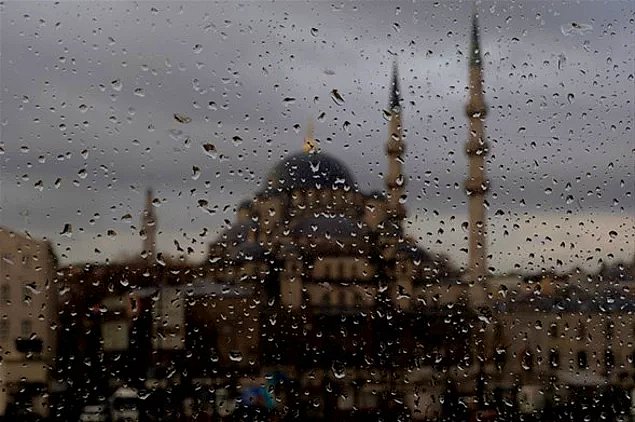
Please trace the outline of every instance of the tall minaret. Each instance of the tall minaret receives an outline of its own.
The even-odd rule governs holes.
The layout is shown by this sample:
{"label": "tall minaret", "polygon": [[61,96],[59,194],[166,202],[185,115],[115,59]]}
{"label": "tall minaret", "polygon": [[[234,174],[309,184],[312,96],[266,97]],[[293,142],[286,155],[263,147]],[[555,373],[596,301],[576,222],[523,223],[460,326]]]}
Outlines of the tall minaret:
{"label": "tall minaret", "polygon": [[385,179],[387,198],[387,209],[389,218],[394,221],[399,222],[405,218],[406,212],[404,204],[402,203],[405,198],[405,190],[406,182],[403,170],[405,147],[403,140],[401,118],[401,95],[399,84],[397,61],[395,60],[393,64],[390,92],[389,107],[390,118],[389,125],[388,138],[386,144],[386,152],[388,160],[388,168],[387,175]]}
{"label": "tall minaret", "polygon": [[141,234],[143,241],[143,249],[142,256],[144,256],[147,261],[153,260],[156,256],[157,221],[152,202],[153,200],[153,193],[151,189],[146,190],[145,206],[142,215],[141,221],[142,225]]}
{"label": "tall minaret", "polygon": [[468,176],[465,182],[465,187],[468,198],[469,228],[469,246],[468,281],[475,283],[485,280],[487,272],[486,205],[485,197],[489,186],[486,174],[485,159],[488,152],[488,144],[485,139],[484,124],[487,108],[484,100],[482,62],[479,41],[479,30],[476,11],[472,17],[472,29],[470,51],[469,74],[469,98],[466,107],[466,113],[469,120],[469,132],[466,150],[469,166]]}

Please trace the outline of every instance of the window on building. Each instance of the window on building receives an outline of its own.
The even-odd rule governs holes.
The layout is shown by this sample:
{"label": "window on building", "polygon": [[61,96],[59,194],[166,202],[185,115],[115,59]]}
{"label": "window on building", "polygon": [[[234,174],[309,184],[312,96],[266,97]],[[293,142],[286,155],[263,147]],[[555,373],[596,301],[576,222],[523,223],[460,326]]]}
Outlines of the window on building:
{"label": "window on building", "polygon": [[586,351],[579,351],[577,354],[577,364],[579,369],[587,369],[588,367],[588,356]]}
{"label": "window on building", "polygon": [[526,371],[532,371],[534,366],[534,357],[532,352],[528,350],[526,350],[522,355],[522,368]]}
{"label": "window on building", "polygon": [[22,287],[22,300],[24,304],[28,304],[31,300],[31,294],[28,282],[23,282]]}
{"label": "window on building", "polygon": [[346,300],[346,295],[344,291],[340,291],[338,294],[338,305],[341,306],[345,306],[347,305]]}
{"label": "window on building", "polygon": [[0,341],[6,342],[9,338],[10,332],[10,323],[9,319],[1,319],[0,322]]}
{"label": "window on building", "polygon": [[559,368],[560,364],[560,354],[558,350],[556,349],[551,349],[549,353],[549,363],[551,368]]}
{"label": "window on building", "polygon": [[27,337],[31,336],[32,332],[32,321],[27,319],[21,321],[21,336],[23,337]]}
{"label": "window on building", "polygon": [[613,350],[609,349],[608,348],[605,352],[604,358],[605,366],[607,370],[613,369],[615,365],[615,356]]}
{"label": "window on building", "polygon": [[3,284],[0,288],[0,302],[3,304],[9,304],[10,302],[10,285],[8,284]]}
{"label": "window on building", "polygon": [[558,327],[557,323],[553,322],[549,327],[549,331],[548,332],[549,336],[553,338],[557,338],[558,336]]}
{"label": "window on building", "polygon": [[362,307],[363,305],[363,299],[361,294],[359,293],[355,293],[354,298],[356,307]]}
{"label": "window on building", "polygon": [[327,292],[323,294],[322,299],[322,306],[323,306],[327,307],[331,305],[331,302],[330,293]]}
{"label": "window on building", "polygon": [[494,356],[494,361],[496,368],[500,371],[504,369],[506,363],[507,357],[507,351],[505,347],[501,346],[499,346],[498,348],[497,346]]}

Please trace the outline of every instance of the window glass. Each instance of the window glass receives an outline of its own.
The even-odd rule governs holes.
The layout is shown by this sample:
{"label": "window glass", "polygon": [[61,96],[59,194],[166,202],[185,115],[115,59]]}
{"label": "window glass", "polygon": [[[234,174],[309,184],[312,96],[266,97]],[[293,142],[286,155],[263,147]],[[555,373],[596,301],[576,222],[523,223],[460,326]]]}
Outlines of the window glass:
{"label": "window glass", "polygon": [[185,1],[27,2],[0,0],[0,357],[0,420],[73,420],[192,421],[228,420],[623,421],[635,415],[635,212],[633,152],[635,104],[635,7],[631,1],[369,1],[199,2]]}

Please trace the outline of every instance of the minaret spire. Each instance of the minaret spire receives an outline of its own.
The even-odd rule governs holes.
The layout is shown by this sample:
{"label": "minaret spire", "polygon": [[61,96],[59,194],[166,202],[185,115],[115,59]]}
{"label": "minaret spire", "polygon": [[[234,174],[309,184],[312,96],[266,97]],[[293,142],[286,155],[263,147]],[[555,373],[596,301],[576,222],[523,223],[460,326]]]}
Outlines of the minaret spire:
{"label": "minaret spire", "polygon": [[483,76],[478,23],[476,9],[472,17],[472,24],[469,69],[469,97],[466,106],[466,112],[469,122],[468,140],[466,146],[466,152],[468,159],[468,176],[465,182],[465,187],[468,198],[469,232],[469,244],[468,281],[472,283],[483,282],[486,278],[488,267],[487,259],[486,216],[486,196],[489,186],[486,173],[486,163],[485,159],[489,148],[485,138],[484,127],[484,119],[487,113],[487,107],[484,99],[483,88]]}
{"label": "minaret spire", "polygon": [[480,36],[479,31],[478,19],[478,15],[475,7],[473,11],[472,18],[472,29],[471,33],[470,54],[470,66],[481,66]]}
{"label": "minaret spire", "polygon": [[394,111],[400,111],[400,101],[401,97],[398,72],[398,63],[396,57],[393,62],[391,80],[390,93],[389,106],[389,110]]}
{"label": "minaret spire", "polygon": [[405,146],[403,139],[401,119],[401,93],[399,83],[398,67],[396,57],[393,65],[390,86],[389,109],[388,111],[390,116],[388,139],[386,145],[386,152],[388,160],[388,171],[385,180],[386,186],[388,215],[392,220],[401,221],[406,216],[405,208],[402,202],[405,198],[405,188],[406,182],[403,173],[403,156],[405,152]]}
{"label": "minaret spire", "polygon": [[156,257],[157,221],[153,204],[153,193],[152,189],[147,189],[146,193],[145,204],[141,219],[142,225],[141,233],[143,241],[143,247],[142,256],[149,262]]}

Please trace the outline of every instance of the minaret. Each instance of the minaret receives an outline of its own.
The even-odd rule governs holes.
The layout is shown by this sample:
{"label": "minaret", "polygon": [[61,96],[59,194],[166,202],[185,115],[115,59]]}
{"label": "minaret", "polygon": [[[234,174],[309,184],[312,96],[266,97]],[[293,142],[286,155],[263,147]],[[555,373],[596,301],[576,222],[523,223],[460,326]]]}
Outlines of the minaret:
{"label": "minaret", "polygon": [[484,126],[484,121],[487,111],[483,93],[482,66],[477,16],[475,12],[472,17],[472,27],[469,68],[469,98],[466,107],[466,113],[469,120],[469,133],[465,151],[467,155],[469,165],[468,176],[465,182],[465,188],[468,196],[469,230],[469,246],[468,281],[472,283],[483,282],[487,273],[486,204],[485,197],[489,186],[486,174],[485,160],[489,147],[485,139]]}
{"label": "minaret", "polygon": [[406,181],[403,173],[403,169],[405,146],[403,140],[401,118],[401,94],[399,84],[397,61],[395,60],[392,71],[389,104],[389,125],[388,138],[386,144],[386,152],[388,160],[388,171],[385,179],[387,199],[387,210],[389,218],[394,221],[399,223],[405,218],[406,214],[405,206],[401,203],[405,200],[405,191]]}
{"label": "minaret", "polygon": [[145,206],[143,211],[141,220],[142,226],[141,234],[143,241],[143,247],[142,256],[149,262],[156,257],[156,245],[157,221],[152,200],[153,202],[153,193],[151,189],[146,190]]}

